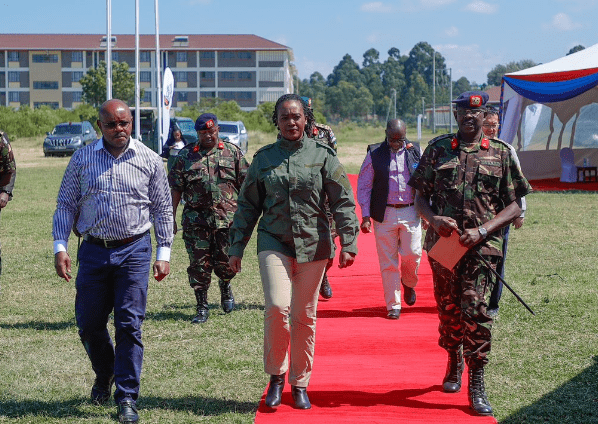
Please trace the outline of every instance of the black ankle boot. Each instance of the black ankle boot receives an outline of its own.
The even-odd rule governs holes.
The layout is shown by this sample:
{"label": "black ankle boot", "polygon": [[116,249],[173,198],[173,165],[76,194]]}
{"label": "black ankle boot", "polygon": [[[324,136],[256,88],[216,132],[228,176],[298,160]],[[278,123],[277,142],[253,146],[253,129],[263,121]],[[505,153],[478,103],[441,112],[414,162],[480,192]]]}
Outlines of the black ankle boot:
{"label": "black ankle boot", "polygon": [[327,275],[325,272],[320,288],[320,294],[324,299],[328,299],[332,298],[333,295],[332,290],[327,277]]}
{"label": "black ankle boot", "polygon": [[443,381],[443,391],[449,393],[455,393],[460,391],[462,383],[462,375],[464,368],[464,362],[462,353],[460,349],[456,351],[448,351],[448,360],[446,374]]}
{"label": "black ankle boot", "polygon": [[235,303],[231,286],[230,282],[224,282],[223,280],[219,280],[219,284],[221,295],[221,307],[225,313],[230,313],[234,309]]}
{"label": "black ankle boot", "polygon": [[307,393],[306,388],[294,386],[291,386],[291,393],[295,404],[295,408],[300,409],[311,409],[311,404],[308,397]]}
{"label": "black ankle boot", "polygon": [[278,407],[281,403],[281,399],[284,386],[285,382],[285,373],[280,375],[271,375],[270,380],[269,386],[267,392],[265,402],[266,406],[273,408]]}
{"label": "black ankle boot", "polygon": [[207,299],[207,290],[199,289],[195,291],[195,295],[197,302],[197,315],[193,318],[191,322],[195,324],[196,323],[204,323],[208,320],[209,314],[208,304]]}
{"label": "black ankle boot", "polygon": [[471,409],[472,409],[480,415],[489,416],[493,416],[493,411],[491,405],[490,405],[485,391],[484,378],[484,370],[483,366],[478,368],[469,368],[469,404]]}

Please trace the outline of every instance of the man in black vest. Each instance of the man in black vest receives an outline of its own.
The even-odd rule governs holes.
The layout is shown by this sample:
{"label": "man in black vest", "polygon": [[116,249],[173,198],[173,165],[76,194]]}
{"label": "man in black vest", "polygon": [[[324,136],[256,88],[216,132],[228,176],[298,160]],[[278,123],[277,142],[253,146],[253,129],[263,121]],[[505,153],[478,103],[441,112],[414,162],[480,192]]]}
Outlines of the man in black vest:
{"label": "man in black vest", "polygon": [[[358,179],[357,199],[361,207],[362,215],[361,232],[366,233],[372,232],[372,218],[381,273],[388,319],[399,319],[401,307],[401,285],[403,286],[404,302],[411,307],[416,301],[415,287],[418,281],[417,272],[422,254],[421,239],[421,221],[414,208],[414,191],[407,183],[419,162],[420,154],[419,146],[415,146],[406,139],[406,126],[403,121],[394,119],[387,122],[385,141],[381,143],[369,145],[367,154],[360,171]],[[401,264],[399,269],[399,255],[401,259]]]}

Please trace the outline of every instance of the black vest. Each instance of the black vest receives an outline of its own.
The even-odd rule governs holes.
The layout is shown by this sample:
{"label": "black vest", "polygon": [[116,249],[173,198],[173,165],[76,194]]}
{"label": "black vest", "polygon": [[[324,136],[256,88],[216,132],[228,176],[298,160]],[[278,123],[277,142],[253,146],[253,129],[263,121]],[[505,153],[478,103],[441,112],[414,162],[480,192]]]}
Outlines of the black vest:
{"label": "black vest", "polygon": [[[383,222],[388,197],[389,185],[390,149],[388,143],[385,141],[380,143],[369,145],[368,150],[371,155],[372,165],[374,172],[374,176],[370,202],[370,215],[376,222]],[[410,175],[412,176],[420,160],[420,149],[408,141],[407,142],[405,151],[406,155],[406,164],[409,170]]]}

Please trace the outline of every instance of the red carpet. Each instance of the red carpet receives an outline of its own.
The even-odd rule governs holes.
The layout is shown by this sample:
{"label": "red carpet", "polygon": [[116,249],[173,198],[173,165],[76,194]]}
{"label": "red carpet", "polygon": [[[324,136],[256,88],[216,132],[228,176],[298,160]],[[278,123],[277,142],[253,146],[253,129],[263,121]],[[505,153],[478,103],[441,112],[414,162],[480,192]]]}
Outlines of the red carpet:
{"label": "red carpet", "polygon": [[562,182],[557,178],[551,179],[531,180],[530,183],[532,186],[533,190],[537,192],[542,191],[566,191],[570,190],[589,191],[598,191],[598,182],[585,182],[568,183]]}
{"label": "red carpet", "polygon": [[[441,385],[445,372],[447,354],[437,345],[438,333],[438,319],[433,295],[431,273],[426,257],[422,258],[416,304],[411,307],[404,305],[400,319],[396,321],[387,320],[382,287],[373,234],[360,234],[358,259],[350,269],[339,270],[336,262],[328,274],[334,294],[331,300],[320,300],[318,310],[316,348],[312,378],[308,389],[312,410],[293,410],[289,384],[285,386],[281,406],[274,410],[264,406],[265,391],[256,415],[255,424],[282,423],[386,423],[417,424],[443,423],[447,424],[496,423],[495,418],[476,416],[468,408],[466,374],[461,392],[456,394],[443,394]],[[351,182],[356,188],[356,176],[350,176]]]}

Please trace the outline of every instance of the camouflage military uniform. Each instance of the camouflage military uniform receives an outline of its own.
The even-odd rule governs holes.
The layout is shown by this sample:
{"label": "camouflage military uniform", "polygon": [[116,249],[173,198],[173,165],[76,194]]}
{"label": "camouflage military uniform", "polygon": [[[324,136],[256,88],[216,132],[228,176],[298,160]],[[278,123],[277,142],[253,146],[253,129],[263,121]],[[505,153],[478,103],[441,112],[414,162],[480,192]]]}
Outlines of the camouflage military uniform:
{"label": "camouflage military uniform", "polygon": [[180,151],[168,177],[172,189],[181,192],[185,204],[182,216],[183,237],[190,260],[188,271],[190,285],[196,290],[207,290],[210,284],[212,269],[223,282],[228,283],[235,275],[228,265],[228,233],[237,205],[237,195],[246,175],[248,165],[240,150],[234,145],[225,141],[220,141],[210,150],[199,148],[199,143],[187,145]]}
{"label": "camouflage military uniform", "polygon": [[[13,152],[7,136],[6,136],[4,132],[0,131],[0,192],[6,192],[9,196],[9,200],[11,200],[16,176],[16,165]],[[1,253],[0,254],[0,275],[2,271]]]}
{"label": "camouflage military uniform", "polygon": [[[529,193],[531,188],[504,142],[494,139],[468,146],[453,134],[447,134],[432,140],[422,156],[420,163],[408,184],[420,191],[425,198],[430,199],[433,213],[454,218],[461,230],[476,228],[491,219],[509,204]],[[448,351],[457,351],[463,344],[463,352],[468,366],[481,367],[487,363],[487,355],[490,350],[492,318],[486,314],[487,301],[495,281],[494,277],[475,253],[474,249],[480,251],[494,267],[500,259],[502,243],[502,231],[496,231],[465,255],[452,272],[430,258],[430,264],[433,272],[434,288],[440,321],[439,330],[440,334],[439,345]],[[424,247],[428,252],[440,237],[430,226],[427,232]]]}

